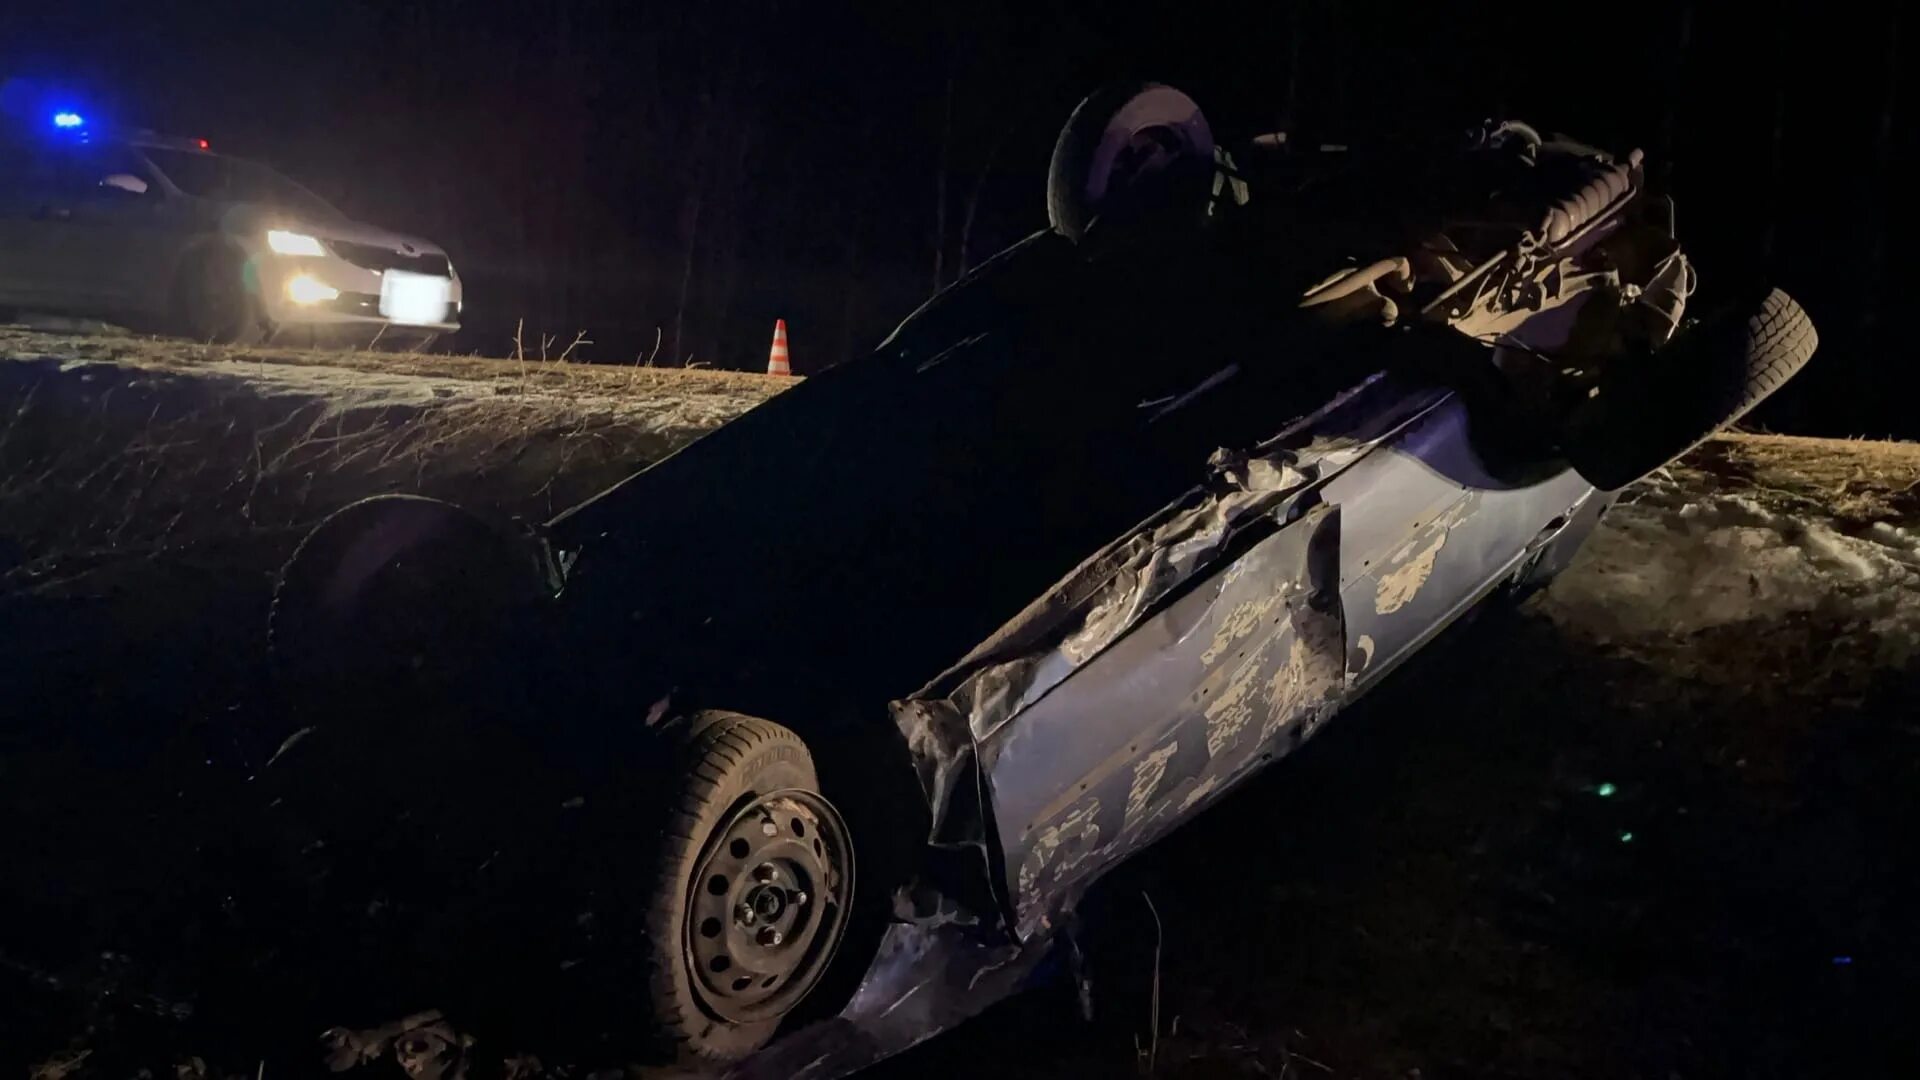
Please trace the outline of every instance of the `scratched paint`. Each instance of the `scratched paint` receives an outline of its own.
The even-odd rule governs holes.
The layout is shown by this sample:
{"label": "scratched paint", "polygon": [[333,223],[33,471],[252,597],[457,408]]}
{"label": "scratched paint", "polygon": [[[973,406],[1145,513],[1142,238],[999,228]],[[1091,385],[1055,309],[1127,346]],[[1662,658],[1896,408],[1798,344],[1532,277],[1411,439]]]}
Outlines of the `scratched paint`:
{"label": "scratched paint", "polygon": [[1356,644],[1361,653],[1361,661],[1358,666],[1359,670],[1363,671],[1370,667],[1375,653],[1376,643],[1370,635],[1362,634]]}
{"label": "scratched paint", "polygon": [[1431,575],[1449,534],[1447,529],[1443,528],[1436,532],[1430,544],[1418,553],[1399,561],[1393,570],[1381,575],[1378,581],[1375,602],[1376,612],[1383,615],[1398,611],[1413,599]]}
{"label": "scratched paint", "polygon": [[1130,829],[1138,823],[1146,810],[1154,793],[1164,779],[1168,766],[1179,744],[1175,741],[1149,753],[1135,764],[1127,801],[1123,828]]}
{"label": "scratched paint", "polygon": [[1032,896],[1041,885],[1043,876],[1051,868],[1055,880],[1070,872],[1093,851],[1102,833],[1097,821],[1101,805],[1096,797],[1077,806],[1056,823],[1043,829],[1020,868],[1018,886],[1023,895]]}
{"label": "scratched paint", "polygon": [[1179,811],[1183,814],[1190,810],[1218,788],[1220,781],[1218,775],[1210,775],[1202,780],[1188,791],[1179,804]]}
{"label": "scratched paint", "polygon": [[1209,666],[1232,649],[1233,645],[1260,627],[1274,607],[1282,600],[1282,595],[1277,592],[1264,598],[1249,600],[1238,605],[1223,619],[1208,648],[1200,656],[1201,664]]}
{"label": "scratched paint", "polygon": [[1268,717],[1260,733],[1261,743],[1269,740],[1294,716],[1296,700],[1302,695],[1307,684],[1307,669],[1309,661],[1306,643],[1297,638],[1291,644],[1286,662],[1273,675],[1266,685],[1266,695],[1269,708]]}
{"label": "scratched paint", "polygon": [[1392,569],[1382,573],[1378,581],[1375,600],[1376,612],[1383,615],[1396,612],[1412,601],[1431,576],[1452,529],[1477,511],[1482,499],[1481,493],[1470,491],[1444,511],[1432,524],[1433,539],[1416,554],[1411,554],[1418,541],[1410,541],[1386,560]]}
{"label": "scratched paint", "polygon": [[1210,760],[1233,745],[1240,733],[1253,718],[1255,702],[1251,699],[1258,684],[1261,657],[1257,656],[1238,666],[1226,687],[1208,702],[1203,711],[1206,729],[1206,743]]}
{"label": "scratched paint", "polygon": [[1269,713],[1260,733],[1260,742],[1264,745],[1295,719],[1303,719],[1311,729],[1332,702],[1343,679],[1337,629],[1316,619],[1305,621],[1291,644],[1286,662],[1274,674],[1266,686]]}

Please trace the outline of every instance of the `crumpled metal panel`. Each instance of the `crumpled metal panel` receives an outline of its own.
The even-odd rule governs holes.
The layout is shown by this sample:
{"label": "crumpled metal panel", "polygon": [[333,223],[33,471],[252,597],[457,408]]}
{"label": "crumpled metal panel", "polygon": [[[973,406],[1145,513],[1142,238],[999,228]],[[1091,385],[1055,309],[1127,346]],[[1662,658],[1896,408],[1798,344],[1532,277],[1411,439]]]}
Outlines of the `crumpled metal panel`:
{"label": "crumpled metal panel", "polygon": [[1376,372],[1245,454],[1217,453],[1209,463],[1211,479],[1088,559],[919,693],[891,705],[894,720],[906,740],[934,816],[931,840],[937,845],[970,839],[984,843],[981,823],[949,821],[949,808],[979,801],[956,799],[957,784],[979,782],[972,762],[975,740],[984,740],[1121,637],[1157,604],[1220,556],[1240,527],[1271,516],[1363,458],[1372,447],[1446,398],[1446,391],[1416,388]]}
{"label": "crumpled metal panel", "polygon": [[[1203,483],[1084,562],[921,692],[890,706],[932,813],[931,847],[972,849],[968,866],[988,866],[994,896],[974,904],[921,879],[896,898],[896,918],[853,998],[837,1016],[783,1037],[725,1075],[743,1077],[837,1077],[906,1049],[1020,989],[1047,952],[1061,917],[1103,869],[1140,849],[1262,766],[1298,746],[1354,692],[1343,590],[1357,585],[1343,570],[1345,519],[1338,481],[1362,462],[1402,460],[1458,494],[1460,481],[1499,485],[1430,448],[1422,433],[1443,431],[1448,454],[1463,444],[1459,404],[1450,393],[1375,374],[1246,454],[1216,453]],[[1561,498],[1562,479],[1514,493],[1515,506]],[[1355,480],[1354,498],[1364,502],[1374,483]],[[1383,519],[1364,531],[1401,528]],[[1428,528],[1425,514],[1404,524]]]}
{"label": "crumpled metal panel", "polygon": [[[912,698],[894,705],[896,716],[910,703],[948,699],[966,716],[976,738],[985,736],[1123,633],[1168,592],[1213,560],[1235,528],[1277,507],[1294,494],[1347,468],[1393,429],[1445,398],[1444,392],[1412,392],[1382,374],[1374,374],[1246,454],[1218,451],[1209,462],[1209,480],[1081,564],[1000,630]],[[1056,651],[1062,662],[1048,663]]]}
{"label": "crumpled metal panel", "polygon": [[1287,495],[1308,485],[1310,475],[1295,467],[1290,451],[1278,451],[1272,456],[1244,463],[1215,458],[1216,474],[1227,486],[1180,513],[1172,514],[1123,541],[1105,581],[1083,606],[1079,622],[1048,653],[1022,658],[982,670],[955,691],[952,699],[966,712],[975,739],[989,739],[998,728],[1070,674],[1108,648],[1172,591],[1220,554],[1240,528],[1274,510]]}
{"label": "crumpled metal panel", "polygon": [[[999,897],[1021,937],[1031,938],[1092,871],[1132,851],[1258,764],[1282,731],[1310,732],[1343,682],[1346,649],[1338,602],[1338,512],[1313,505],[1317,488],[1444,399],[1375,374],[1246,454],[1216,453],[1206,482],[1085,562],[920,694],[892,705],[933,812],[934,846],[970,845],[1001,860],[1012,895]],[[1129,686],[1131,715],[1104,725],[1131,748],[1092,776],[1076,773],[1058,751],[1037,751],[1038,772],[1016,778],[1006,771],[1009,749],[1041,739],[1047,716],[1093,707],[1082,701],[1049,698],[1071,684],[1093,689],[1104,682]],[[1219,633],[1260,605],[1267,616],[1280,612],[1285,631],[1257,634],[1252,661],[1181,640],[1181,619]],[[1139,746],[1167,725],[1213,728],[1180,746]],[[1126,762],[1139,772],[1104,802],[1070,800],[1112,779]],[[1303,720],[1294,730],[1286,718],[1247,722],[1255,704]],[[999,830],[997,852],[979,815],[989,801]],[[1202,699],[1218,691],[1241,701],[1222,708]],[[1154,800],[1170,773],[1179,798]],[[1025,803],[1056,796],[1067,804],[1036,808]],[[1253,728],[1243,746],[1237,735],[1236,724]],[[1251,693],[1256,673],[1272,684]],[[1224,594],[1232,598],[1216,612],[1209,606]],[[1112,674],[1092,677],[1093,664]]]}
{"label": "crumpled metal panel", "polygon": [[1100,871],[1139,849],[1265,762],[1292,749],[1332,711],[1344,686],[1345,636],[1338,591],[1339,508],[1321,504],[1253,543],[1152,614],[1030,709],[980,742],[1001,848],[1010,871],[1016,933],[1025,938],[1042,933]]}
{"label": "crumpled metal panel", "polygon": [[[1254,460],[1215,455],[1213,491],[1192,494],[1086,562],[964,661],[958,668],[972,670],[943,697],[923,696],[895,702],[890,706],[933,814],[930,843],[936,847],[974,846],[984,860],[992,858],[979,796],[984,776],[975,759],[975,748],[1117,642],[1168,596],[1223,553],[1243,528],[1260,522],[1271,528],[1283,502],[1310,485],[1313,475],[1294,466],[1294,451],[1278,449]],[[1054,791],[1065,776],[1042,782]]]}

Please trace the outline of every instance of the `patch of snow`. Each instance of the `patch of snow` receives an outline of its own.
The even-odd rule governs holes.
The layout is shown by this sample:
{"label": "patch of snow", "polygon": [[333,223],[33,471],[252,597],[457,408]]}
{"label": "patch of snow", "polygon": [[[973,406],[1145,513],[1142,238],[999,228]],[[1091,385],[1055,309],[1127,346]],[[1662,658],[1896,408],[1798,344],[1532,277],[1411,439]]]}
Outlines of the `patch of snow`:
{"label": "patch of snow", "polygon": [[1830,519],[1772,511],[1745,494],[1691,492],[1669,481],[1654,481],[1636,490],[1634,500],[1615,507],[1574,564],[1542,599],[1542,610],[1558,624],[1604,641],[1688,634],[1729,624],[1772,621],[1791,615],[1817,616],[1840,631],[1872,634],[1882,663],[1901,666],[1920,654],[1920,537],[1912,529],[1881,522],[1852,534],[1835,528]]}

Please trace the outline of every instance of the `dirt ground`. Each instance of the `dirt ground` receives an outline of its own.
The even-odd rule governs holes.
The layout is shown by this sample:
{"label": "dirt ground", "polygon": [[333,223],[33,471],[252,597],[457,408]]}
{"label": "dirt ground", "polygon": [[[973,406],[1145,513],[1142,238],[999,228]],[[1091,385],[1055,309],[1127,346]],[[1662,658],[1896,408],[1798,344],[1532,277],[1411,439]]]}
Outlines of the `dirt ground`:
{"label": "dirt ground", "polygon": [[[873,1072],[873,1076],[1628,1077],[1911,1075],[1920,1064],[1920,1039],[1907,1017],[1920,960],[1920,874],[1910,852],[1920,821],[1920,446],[1731,435],[1630,491],[1573,569],[1545,594],[1453,633],[1287,761],[1115,874],[1083,910],[1092,1020],[1081,1020],[1074,987],[1058,979]],[[264,707],[259,639],[274,568],[309,524],[352,497],[390,489],[446,495],[503,517],[541,518],[780,390],[761,376],[377,354],[252,353],[0,330],[0,832],[0,1066],[39,1078],[321,1075],[323,1029],[373,1026],[435,1007],[472,1043],[475,1075],[620,1075],[622,1060],[597,1044],[540,1033],[531,945],[471,959],[493,1007],[472,1014],[426,989],[407,949],[382,952],[348,936],[303,936],[290,892],[264,887],[246,730]],[[348,1075],[400,1075],[390,1060]]]}

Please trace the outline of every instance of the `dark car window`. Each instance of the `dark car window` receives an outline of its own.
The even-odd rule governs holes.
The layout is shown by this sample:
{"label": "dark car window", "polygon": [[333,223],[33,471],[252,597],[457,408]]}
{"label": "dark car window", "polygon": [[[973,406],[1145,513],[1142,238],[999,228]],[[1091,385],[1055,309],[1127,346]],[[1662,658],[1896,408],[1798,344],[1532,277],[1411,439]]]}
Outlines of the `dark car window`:
{"label": "dark car window", "polygon": [[152,172],[143,161],[122,146],[112,145],[78,145],[58,148],[48,155],[50,180],[53,188],[61,194],[70,196],[137,197],[126,191],[102,186],[108,176],[129,175],[150,183],[152,179]]}
{"label": "dark car window", "polygon": [[183,193],[197,197],[225,201],[263,203],[315,218],[332,219],[343,216],[318,196],[286,177],[263,165],[241,159],[194,151],[147,147],[143,151],[151,162]]}
{"label": "dark car window", "polygon": [[79,144],[51,145],[29,141],[0,140],[0,190],[72,198],[107,192],[115,196],[129,194],[119,190],[102,188],[101,181],[112,174],[128,174],[150,182],[153,174],[143,161],[120,146]]}

